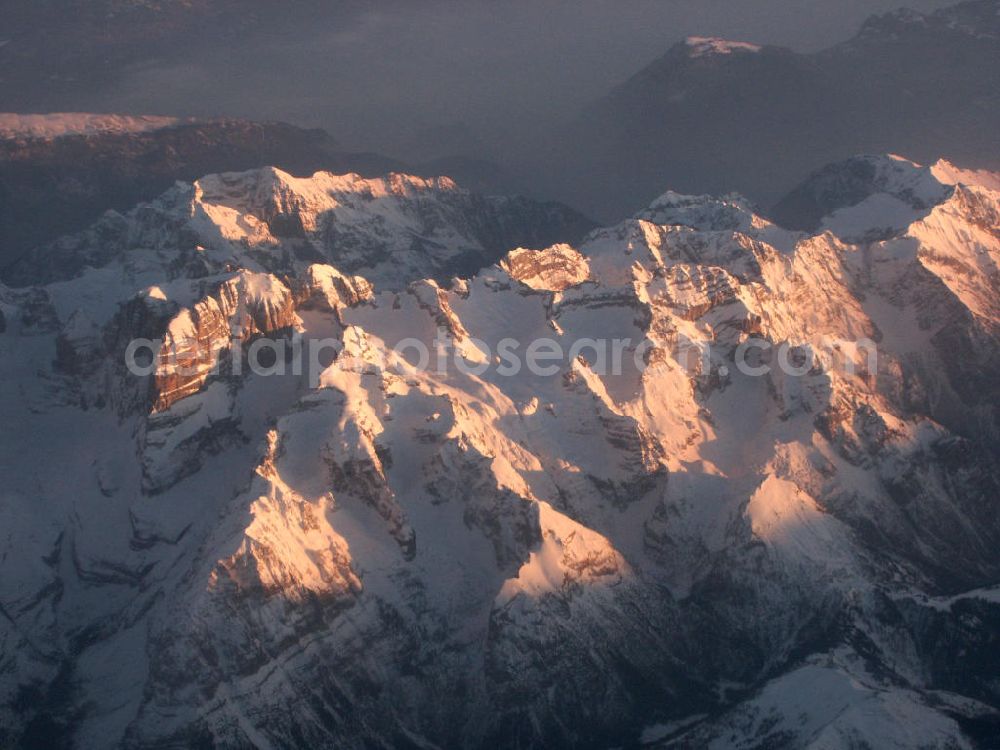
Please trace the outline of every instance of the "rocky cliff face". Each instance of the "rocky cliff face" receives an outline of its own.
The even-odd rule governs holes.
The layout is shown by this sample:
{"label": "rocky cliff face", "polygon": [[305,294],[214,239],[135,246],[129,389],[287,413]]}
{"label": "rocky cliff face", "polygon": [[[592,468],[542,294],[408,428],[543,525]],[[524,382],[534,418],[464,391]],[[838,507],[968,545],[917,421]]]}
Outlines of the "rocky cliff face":
{"label": "rocky cliff face", "polygon": [[[1000,538],[996,366],[1000,345],[996,302],[1000,197],[985,176],[891,159],[872,162],[882,175],[829,201],[815,233],[781,230],[740,199],[666,194],[630,220],[590,233],[582,242],[525,249],[548,209],[469,196],[443,180],[319,175],[303,181],[273,170],[208,177],[48,248],[29,272],[47,283],[0,291],[4,423],[0,507],[0,739],[27,746],[491,747],[616,745],[754,747],[856,746],[986,747],[1000,708],[995,667]],[[137,335],[152,342],[148,374],[133,376],[122,364],[125,347]],[[331,347],[313,368],[295,369],[294,341]],[[541,339],[563,350],[531,368],[526,350]],[[264,373],[245,366],[253,344],[274,349]],[[454,265],[473,258],[485,268],[451,281]]]}

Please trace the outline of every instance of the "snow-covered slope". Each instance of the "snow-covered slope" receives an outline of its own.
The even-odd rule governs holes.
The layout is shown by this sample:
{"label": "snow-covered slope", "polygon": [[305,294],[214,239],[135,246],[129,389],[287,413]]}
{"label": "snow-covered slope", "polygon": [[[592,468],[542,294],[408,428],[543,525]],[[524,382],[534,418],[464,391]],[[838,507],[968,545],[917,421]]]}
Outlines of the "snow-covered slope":
{"label": "snow-covered slope", "polygon": [[[16,428],[0,435],[0,740],[53,746],[482,747],[663,745],[670,747],[982,747],[996,721],[1000,559],[998,428],[1000,193],[940,163],[932,171],[889,157],[884,179],[854,204],[837,204],[815,235],[784,230],[755,213],[745,199],[665,194],[629,221],[591,232],[580,244],[524,247],[549,213],[514,199],[477,199],[444,180],[319,175],[300,181],[276,170],[209,176],[63,241],[19,270],[37,285],[0,289],[0,419]],[[289,355],[284,374],[250,372],[248,350],[284,344]],[[159,354],[142,378],[125,371],[124,352],[135,337],[149,339]],[[838,212],[883,195],[916,213],[853,214],[848,225]],[[529,368],[527,348],[544,339],[564,352]],[[293,343],[330,349],[298,371]],[[455,265],[473,261],[487,266],[456,280]]]}
{"label": "snow-covered slope", "polygon": [[897,233],[925,214],[948,195],[951,187],[958,184],[995,190],[1000,188],[996,174],[983,170],[964,170],[942,160],[927,168],[899,156],[864,155],[829,165],[817,171],[788,194],[774,209],[773,216],[784,226],[812,231],[827,228],[841,236],[858,237],[868,232]]}
{"label": "snow-covered slope", "polygon": [[[721,750],[737,748],[793,747],[806,749],[869,747],[903,750],[915,748],[972,748],[972,744],[962,733],[958,722],[947,714],[948,703],[937,698],[929,700],[908,689],[887,689],[863,673],[860,677],[838,664],[837,654],[809,660],[802,666],[770,682],[752,699],[744,702],[720,718],[687,731],[684,724],[664,725],[647,728],[646,738],[651,746],[670,748],[700,747]],[[658,742],[665,735],[674,735],[674,739]],[[989,715],[988,707],[976,707]]]}

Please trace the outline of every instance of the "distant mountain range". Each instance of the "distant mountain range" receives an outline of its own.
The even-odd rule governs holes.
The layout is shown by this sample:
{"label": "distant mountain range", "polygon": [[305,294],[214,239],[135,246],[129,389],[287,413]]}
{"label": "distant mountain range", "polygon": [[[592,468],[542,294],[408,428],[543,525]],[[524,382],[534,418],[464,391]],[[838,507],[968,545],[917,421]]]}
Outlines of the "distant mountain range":
{"label": "distant mountain range", "polygon": [[860,153],[898,152],[930,162],[942,155],[958,163],[998,169],[1000,160],[1000,1],[975,0],[929,14],[903,10],[869,19],[854,38],[818,53],[802,54],[782,48],[699,38],[686,39],[589,108],[578,118],[549,137],[543,148],[531,150],[526,167],[550,193],[603,220],[626,215],[669,186],[689,192],[723,193],[736,190],[768,208],[794,184],[821,165]]}
{"label": "distant mountain range", "polygon": [[[973,0],[928,14],[902,10],[870,18],[854,38],[819,52],[805,54],[784,48],[703,37],[686,39],[581,112],[555,127],[550,122],[526,123],[514,146],[489,147],[460,125],[416,126],[405,147],[419,165],[370,155],[330,161],[329,146],[303,159],[316,145],[252,146],[269,158],[257,161],[221,149],[215,158],[207,159],[211,135],[199,149],[202,169],[178,170],[178,179],[193,179],[205,172],[274,164],[296,172],[356,169],[371,176],[395,168],[418,174],[446,173],[477,191],[520,191],[559,200],[603,221],[619,220],[668,187],[696,193],[741,192],[767,211],[815,168],[862,153],[898,152],[927,162],[943,157],[961,165],[1000,169],[1000,0]],[[143,60],[203,55],[207,39],[213,49],[264,29],[290,31],[317,12],[331,29],[353,5],[304,0],[277,4],[266,1],[165,3],[59,0],[47,3],[0,0],[0,15],[7,23],[8,44],[0,47],[0,99],[8,109],[39,110],[56,102],[83,107],[90,91]],[[148,199],[167,186],[160,179],[155,189],[133,196]]]}

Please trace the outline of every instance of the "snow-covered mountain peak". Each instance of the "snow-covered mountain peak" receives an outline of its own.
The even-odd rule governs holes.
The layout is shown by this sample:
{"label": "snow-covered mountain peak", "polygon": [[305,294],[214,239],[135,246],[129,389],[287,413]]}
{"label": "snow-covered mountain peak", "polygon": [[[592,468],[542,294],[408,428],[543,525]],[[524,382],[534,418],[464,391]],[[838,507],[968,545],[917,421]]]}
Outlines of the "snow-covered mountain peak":
{"label": "snow-covered mountain peak", "polygon": [[649,207],[635,214],[635,219],[663,226],[685,227],[705,232],[736,232],[766,242],[782,252],[790,252],[800,237],[798,233],[781,228],[759,214],[756,208],[744,197],[735,193],[719,197],[704,195],[686,195],[669,190],[652,202]]}
{"label": "snow-covered mountain peak", "polygon": [[657,224],[687,226],[708,231],[734,229],[750,225],[759,219],[749,201],[736,193],[721,197],[705,195],[687,195],[668,190],[656,199],[645,209],[635,214],[635,218],[650,221]]}
{"label": "snow-covered mountain peak", "polygon": [[1000,192],[1000,173],[985,170],[967,169],[959,167],[941,158],[930,167],[931,174],[941,183],[947,185],[956,185],[979,186],[993,191]]}
{"label": "snow-covered mountain peak", "polygon": [[881,155],[861,155],[828,167],[825,172],[834,182],[841,180],[848,182],[854,180],[869,193],[881,193],[893,196],[918,209],[929,207],[943,200],[948,193],[929,168],[895,154]]}
{"label": "snow-covered mountain peak", "polygon": [[324,213],[357,208],[359,204],[371,204],[361,210],[376,208],[378,201],[398,204],[393,207],[399,210],[398,201],[445,193],[465,193],[448,177],[426,178],[397,173],[378,178],[366,178],[354,173],[338,175],[322,171],[301,179],[273,166],[245,172],[209,175],[194,182],[194,202],[206,206],[234,209],[240,214],[252,213],[270,219],[278,216],[293,217],[305,226],[315,229],[318,218]]}
{"label": "snow-covered mountain peak", "polygon": [[994,189],[1000,184],[1000,175],[981,170],[964,170],[942,160],[929,167],[895,155],[862,155],[829,165],[811,175],[776,206],[772,214],[780,224],[793,228],[810,230],[827,229],[841,237],[854,239],[887,237],[902,232],[910,224],[924,216],[950,196],[956,185],[962,184]]}
{"label": "snow-covered mountain peak", "polygon": [[331,263],[346,273],[360,273],[381,288],[403,288],[409,281],[429,276],[443,279],[468,274],[495,262],[512,247],[546,247],[554,242],[579,239],[593,224],[565,206],[518,197],[483,196],[463,190],[447,177],[427,178],[396,174],[374,179],[321,172],[301,179],[273,167],[244,172],[209,175],[191,184],[180,184],[157,199],[123,215],[111,212],[85,232],[58,240],[25,258],[12,268],[9,275],[20,284],[74,278],[85,265],[117,269],[131,277],[140,271],[155,273],[148,264],[160,264],[159,273],[170,277],[208,270],[222,272],[235,266],[279,273],[300,271],[313,262]]}
{"label": "snow-covered mountain peak", "polygon": [[689,36],[683,41],[689,50],[689,55],[693,58],[699,58],[713,56],[752,53],[761,52],[762,46],[740,41],[733,41],[715,37]]}
{"label": "snow-covered mountain peak", "polygon": [[[265,168],[237,173],[227,173],[206,176],[194,182],[199,200],[239,207],[253,207],[252,201],[266,203],[297,203],[314,211],[335,208],[349,196],[359,196],[371,200],[390,197],[412,197],[429,192],[459,192],[460,188],[448,177],[423,178],[395,172],[379,178],[365,178],[355,173],[339,175],[321,171],[307,177],[296,177],[276,167]],[[227,199],[245,202],[227,204]]]}

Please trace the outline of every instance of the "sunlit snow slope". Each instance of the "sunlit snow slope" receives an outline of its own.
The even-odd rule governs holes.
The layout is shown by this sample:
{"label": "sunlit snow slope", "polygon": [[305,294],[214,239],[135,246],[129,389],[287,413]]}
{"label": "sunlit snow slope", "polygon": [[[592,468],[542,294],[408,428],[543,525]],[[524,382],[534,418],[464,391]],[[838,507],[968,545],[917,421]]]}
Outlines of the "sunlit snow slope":
{"label": "sunlit snow slope", "polygon": [[[629,221],[592,232],[579,246],[527,247],[552,210],[518,199],[476,198],[443,179],[318,175],[298,180],[276,170],[209,176],[50,246],[17,270],[20,287],[0,289],[0,743],[41,747],[609,747],[636,743],[672,747],[987,747],[998,717],[1000,486],[998,469],[1000,196],[995,175],[916,165],[896,157],[866,157],[867,187],[832,198],[813,232],[792,232],[766,221],[742,198],[665,194]],[[617,373],[590,347],[554,363],[552,375],[502,372],[492,357],[506,337],[521,343],[628,340]],[[337,341],[337,360],[281,376],[250,374],[240,358],[255,341]],[[407,338],[433,345],[442,330],[453,364],[426,368],[396,351]],[[124,351],[136,336],[157,341],[159,365],[143,379],[124,370]],[[768,374],[747,374],[734,359],[751,337],[772,345],[753,354]],[[859,168],[852,162],[828,168],[828,184],[850,183]],[[208,358],[184,372],[175,364],[196,349]],[[699,342],[710,356],[688,356]]]}

